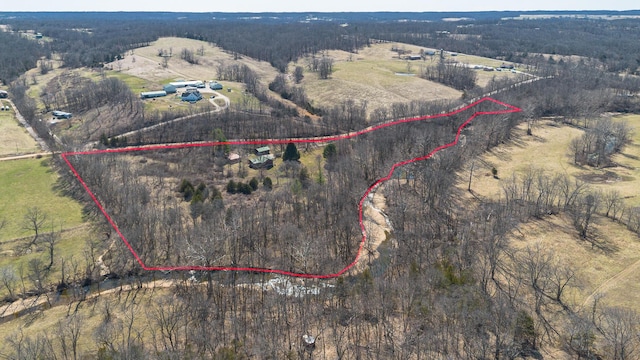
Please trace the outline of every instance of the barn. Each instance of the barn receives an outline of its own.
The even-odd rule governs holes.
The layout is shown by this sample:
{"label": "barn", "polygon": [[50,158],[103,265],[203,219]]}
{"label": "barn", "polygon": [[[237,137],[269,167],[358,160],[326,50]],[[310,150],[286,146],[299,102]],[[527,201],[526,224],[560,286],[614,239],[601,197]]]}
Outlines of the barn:
{"label": "barn", "polygon": [[149,92],[142,92],[140,95],[141,99],[146,99],[150,98],[163,97],[167,95],[167,92],[165,91],[153,91]]}
{"label": "barn", "polygon": [[177,88],[173,85],[169,84],[163,86],[163,90],[168,94],[172,94],[177,92]]}

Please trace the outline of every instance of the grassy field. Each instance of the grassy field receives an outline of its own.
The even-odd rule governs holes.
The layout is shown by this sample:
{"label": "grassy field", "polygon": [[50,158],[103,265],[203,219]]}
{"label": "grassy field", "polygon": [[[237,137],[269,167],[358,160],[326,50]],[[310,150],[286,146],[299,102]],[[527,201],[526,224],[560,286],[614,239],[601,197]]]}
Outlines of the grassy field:
{"label": "grassy field", "polygon": [[[276,75],[278,71],[268,63],[244,57],[234,61],[233,55],[226,52],[221,49],[206,42],[182,38],[169,37],[158,39],[149,46],[136,49],[132,54],[127,54],[124,59],[111,64],[114,70],[120,70],[125,73],[132,75],[154,82],[160,82],[170,80],[209,80],[216,79],[217,75],[216,66],[221,63],[239,62],[248,66],[258,74],[263,81],[270,82]],[[180,53],[184,48],[194,52],[199,61],[197,65],[190,64],[180,58]],[[162,67],[162,59],[157,55],[160,49],[167,51],[171,50],[173,56],[169,59],[167,68]],[[201,48],[204,52],[204,56],[196,55]]]}
{"label": "grassy field", "polygon": [[[625,148],[623,153],[613,157],[619,166],[603,169],[575,166],[568,148],[571,140],[582,135],[582,129],[556,124],[549,120],[542,120],[534,127],[532,136],[526,135],[526,123],[515,129],[514,140],[497,147],[476,161],[472,185],[474,192],[483,197],[497,198],[502,196],[502,182],[515,174],[520,174],[532,168],[544,170],[550,176],[558,173],[565,174],[572,178],[588,175],[614,174],[615,181],[598,181],[589,183],[590,189],[616,189],[624,196],[626,206],[639,206],[640,200],[637,191],[640,185],[640,116],[635,115],[615,116],[614,121],[625,120],[634,130],[632,143]],[[639,309],[637,301],[628,297],[629,289],[639,289],[637,271],[633,271],[640,261],[640,242],[637,235],[628,231],[624,225],[599,216],[595,219],[593,231],[603,248],[592,247],[590,242],[580,240],[570,221],[564,214],[531,221],[520,226],[518,234],[511,241],[511,247],[521,248],[539,241],[544,249],[551,251],[565,263],[576,269],[578,285],[572,292],[570,302],[580,306],[596,289],[606,296],[607,302]],[[498,170],[498,180],[491,176],[492,166]],[[459,186],[466,190],[467,182]],[[460,176],[467,179],[468,173]]]}
{"label": "grassy field", "polygon": [[6,219],[7,225],[0,233],[0,242],[20,237],[31,236],[31,232],[22,229],[22,223],[28,208],[39,207],[48,217],[47,226],[52,222],[56,229],[75,227],[83,223],[82,214],[82,206],[75,201],[62,195],[56,188],[56,183],[58,179],[58,175],[52,171],[47,160],[39,159],[26,159],[20,160],[0,162],[0,189],[4,189],[0,193],[0,219]]}
{"label": "grassy field", "polygon": [[[500,196],[502,191],[501,182],[515,173],[522,173],[530,169],[543,169],[548,175],[566,174],[572,177],[584,178],[589,175],[601,175],[607,181],[595,181],[588,183],[591,188],[604,190],[617,189],[624,198],[627,206],[640,206],[640,197],[637,191],[640,186],[640,116],[628,116],[624,118],[634,130],[633,142],[626,147],[622,154],[617,155],[612,159],[620,165],[601,169],[596,169],[574,165],[569,149],[571,140],[582,135],[582,130],[571,126],[557,125],[550,121],[541,121],[533,130],[533,136],[526,136],[526,123],[515,130],[515,140],[505,145],[494,149],[488,154],[482,157],[480,168],[476,167],[472,186],[473,190],[484,196],[493,197]],[[492,167],[496,168],[500,179],[496,180],[490,175]]]}
{"label": "grassy field", "polygon": [[[342,51],[331,51],[327,54],[334,59],[334,71],[328,80],[320,80],[317,74],[306,70],[307,59],[300,59],[296,65],[305,67],[305,76],[302,83],[314,106],[329,107],[338,104],[347,99],[362,100],[367,100],[369,110],[388,106],[397,102],[409,102],[415,100],[423,100],[452,99],[460,97],[462,93],[456,90],[437,83],[422,79],[417,76],[421,66],[427,66],[427,62],[417,61],[409,62],[395,58],[396,53],[391,51],[391,44],[379,44],[363,49],[358,54],[352,54]],[[404,73],[411,73],[415,76],[408,76]]]}
{"label": "grassy field", "polygon": [[[576,283],[566,299],[573,305],[581,306],[587,297],[601,285],[635,263],[640,260],[640,241],[622,225],[611,220],[598,217],[595,223],[595,230],[601,243],[606,244],[604,248],[592,247],[590,243],[578,238],[569,218],[563,215],[559,215],[529,222],[520,226],[518,234],[514,236],[510,244],[512,248],[523,248],[539,242],[543,250],[553,252],[560,261],[576,271]],[[623,277],[620,282],[599,291],[606,296],[607,303],[630,306],[636,310],[640,309],[635,298],[629,298],[627,289],[638,288],[637,283],[633,283],[633,279],[638,279],[637,273],[633,272],[630,277]],[[623,284],[628,284],[633,287],[625,288]]]}
{"label": "grassy field", "polygon": [[[30,136],[24,128],[20,126],[17,120],[12,107],[10,111],[0,111],[0,156],[25,154],[38,152],[39,150],[38,146],[34,139]],[[0,101],[0,105],[8,107],[9,103],[4,101]]]}

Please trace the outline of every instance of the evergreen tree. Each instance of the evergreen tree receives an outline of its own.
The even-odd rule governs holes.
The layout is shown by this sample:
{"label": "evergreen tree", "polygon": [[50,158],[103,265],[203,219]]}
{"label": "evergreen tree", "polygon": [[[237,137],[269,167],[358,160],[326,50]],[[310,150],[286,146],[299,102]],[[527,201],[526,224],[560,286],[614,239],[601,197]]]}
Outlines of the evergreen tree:
{"label": "evergreen tree", "polygon": [[300,157],[300,154],[296,146],[292,143],[288,143],[284,153],[283,156],[283,161],[299,161]]}

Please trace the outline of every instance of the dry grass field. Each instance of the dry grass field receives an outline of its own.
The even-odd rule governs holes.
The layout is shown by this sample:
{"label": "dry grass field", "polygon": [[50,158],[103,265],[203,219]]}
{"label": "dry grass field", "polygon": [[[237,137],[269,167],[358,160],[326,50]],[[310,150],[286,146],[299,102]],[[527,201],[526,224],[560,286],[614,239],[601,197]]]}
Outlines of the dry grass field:
{"label": "dry grass field", "polygon": [[[40,151],[34,139],[30,136],[24,128],[20,126],[15,116],[13,109],[0,111],[0,157],[33,153]],[[9,106],[9,103],[0,100],[0,106]]]}
{"label": "dry grass field", "polygon": [[[571,126],[559,125],[549,120],[542,120],[534,127],[532,136],[526,136],[526,124],[520,125],[515,131],[514,141],[494,149],[489,153],[481,158],[474,171],[474,177],[471,188],[482,196],[493,197],[501,196],[502,189],[501,185],[502,179],[509,179],[513,173],[520,174],[531,169],[542,170],[549,175],[564,174],[586,180],[591,188],[604,190],[617,189],[624,198],[627,206],[640,206],[640,195],[637,191],[640,185],[640,116],[613,117],[615,119],[625,119],[634,132],[633,142],[626,147],[622,154],[615,155],[613,159],[619,166],[596,169],[574,165],[572,155],[569,149],[571,140],[582,135],[582,130]],[[493,166],[497,169],[499,179],[494,179],[490,174]]]}
{"label": "dry grass field", "polygon": [[[217,65],[221,63],[225,64],[239,62],[248,66],[253,70],[267,83],[277,76],[277,70],[268,63],[241,56],[238,60],[234,60],[233,55],[221,49],[206,42],[182,38],[162,38],[154,42],[149,46],[136,49],[126,55],[124,59],[111,63],[110,66],[115,70],[159,84],[167,81],[186,80],[211,80],[217,78]],[[183,48],[193,51],[200,63],[195,66],[179,58]],[[160,49],[171,50],[172,55],[165,69],[162,65],[162,58],[157,55]],[[204,49],[204,56],[196,55],[200,49]]]}
{"label": "dry grass field", "polygon": [[[411,61],[399,59],[397,53],[391,50],[394,46],[418,55],[423,48],[407,44],[388,43],[384,44],[374,44],[361,50],[356,54],[340,51],[330,51],[326,54],[334,60],[334,71],[329,80],[320,80],[316,74],[308,71],[309,58],[301,59],[290,68],[297,65],[305,67],[305,77],[301,83],[315,106],[327,107],[337,104],[346,99],[367,100],[369,111],[399,102],[423,101],[460,98],[462,92],[435,82],[424,80],[418,76],[424,67],[435,66],[439,60],[438,54],[425,60]],[[502,61],[461,54],[455,57],[446,56],[463,64],[499,67]],[[477,83],[481,86],[487,85],[493,77],[497,79],[507,77],[514,78],[519,75],[507,71],[489,72],[477,70]]]}
{"label": "dry grass field", "polygon": [[[516,129],[513,141],[497,147],[476,161],[472,185],[473,191],[481,197],[498,198],[502,196],[501,182],[515,174],[520,174],[531,169],[539,169],[550,175],[560,173],[583,179],[596,179],[588,184],[591,189],[617,189],[625,199],[625,204],[632,207],[640,205],[640,197],[637,191],[640,185],[640,116],[635,115],[613,116],[614,121],[625,120],[633,130],[633,142],[625,148],[623,153],[615,156],[614,161],[619,165],[601,170],[575,166],[568,147],[572,139],[582,135],[582,130],[564,125],[559,125],[549,120],[542,120],[534,127],[532,136],[526,135],[526,123]],[[570,295],[569,302],[580,306],[594,293],[602,294],[604,302],[640,310],[635,297],[629,297],[630,291],[640,290],[638,271],[640,267],[640,241],[637,235],[627,230],[624,225],[599,216],[595,219],[594,233],[601,247],[592,247],[591,243],[580,239],[569,218],[564,215],[555,215],[521,225],[511,241],[512,248],[523,248],[538,242],[547,250],[552,252],[563,262],[576,269],[577,287]],[[492,166],[498,170],[498,180],[491,176]],[[467,182],[463,180],[459,187],[466,189]],[[468,173],[460,175],[462,179],[468,179]]]}

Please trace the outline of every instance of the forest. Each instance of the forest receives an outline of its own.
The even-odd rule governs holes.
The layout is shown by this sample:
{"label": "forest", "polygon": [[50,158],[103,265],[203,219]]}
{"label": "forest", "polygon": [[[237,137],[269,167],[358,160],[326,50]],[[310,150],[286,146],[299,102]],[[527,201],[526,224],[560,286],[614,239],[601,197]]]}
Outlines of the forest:
{"label": "forest", "polygon": [[[47,230],[36,206],[25,217],[25,228],[34,233],[29,245],[49,255],[16,270],[4,265],[0,274],[5,303],[35,295],[46,297],[50,308],[31,318],[34,324],[56,309],[51,293],[71,299],[52,322],[56,330],[28,335],[22,327],[5,336],[2,357],[56,359],[532,359],[636,359],[640,357],[640,313],[597,297],[588,307],[573,300],[583,281],[561,255],[532,242],[515,247],[511,243],[533,223],[566,216],[575,241],[603,252],[611,251],[600,240],[595,221],[612,221],[640,237],[640,211],[615,191],[602,192],[569,175],[532,168],[503,180],[500,198],[483,197],[471,189],[474,167],[482,156],[503,145],[523,141],[514,134],[524,123],[529,137],[537,137],[539,118],[583,131],[568,148],[574,166],[600,169],[611,165],[632,141],[632,125],[603,118],[604,113],[640,114],[640,20],[575,19],[501,20],[505,14],[478,14],[479,20],[415,22],[396,21],[394,14],[334,14],[339,21],[303,22],[291,14],[291,20],[246,21],[238,17],[216,21],[196,15],[188,23],[166,14],[89,14],[34,14],[0,18],[13,32],[0,32],[0,78],[23,117],[52,148],[52,168],[61,176],[56,187],[83,205],[83,216],[95,231],[87,236],[83,259],[63,259],[60,278],[51,276],[57,232]],[[162,37],[195,39],[218,46],[237,60],[246,57],[269,62],[278,72],[274,78],[260,79],[258,72],[240,64],[216,69],[220,79],[237,83],[260,103],[259,109],[240,105],[216,112],[208,106],[164,112],[147,106],[119,77],[89,79],[76,75],[56,75],[33,97],[33,80],[23,75],[29,69],[49,74],[48,61],[59,60],[61,69],[89,69],[95,72]],[[403,102],[371,112],[357,94],[330,107],[316,107],[303,91],[301,75],[329,79],[335,65],[325,54],[331,49],[355,54],[380,41],[391,48],[396,42],[481,56],[528,66],[532,78],[495,79],[479,87],[473,70],[440,62],[421,76],[463,91],[459,99]],[[146,265],[224,266],[276,269],[305,274],[334,274],[355,259],[362,233],[358,225],[358,205],[365,191],[399,162],[421,156],[461,135],[465,140],[428,159],[402,166],[370,197],[383,196],[390,226],[377,248],[367,244],[361,262],[351,271],[331,280],[278,277],[261,271],[145,271],[118,237],[120,232]],[[520,112],[487,115],[503,107],[489,100],[449,116],[391,126],[347,140],[294,145],[286,139],[341,135],[400,119],[450,112],[489,94],[498,101],[521,108]],[[228,144],[227,139],[282,139],[272,147],[277,168],[252,170],[247,164],[229,164],[229,154],[253,155],[256,146]],[[80,114],[98,110],[100,120],[79,122],[55,134],[38,115],[59,107]],[[212,142],[218,145],[145,151],[145,145]],[[115,231],[95,203],[102,203],[120,230]],[[289,64],[311,55],[310,66],[299,70]],[[59,154],[69,152],[69,164],[82,175],[82,184]],[[20,34],[39,32],[48,40],[39,42]],[[90,297],[89,290],[103,286],[106,295]],[[500,179],[500,169],[493,168],[488,178]],[[163,281],[165,288],[149,288],[153,281]],[[471,117],[475,119],[458,134],[460,126]],[[285,283],[289,293],[272,291]],[[127,152],[133,145],[142,151]]]}

